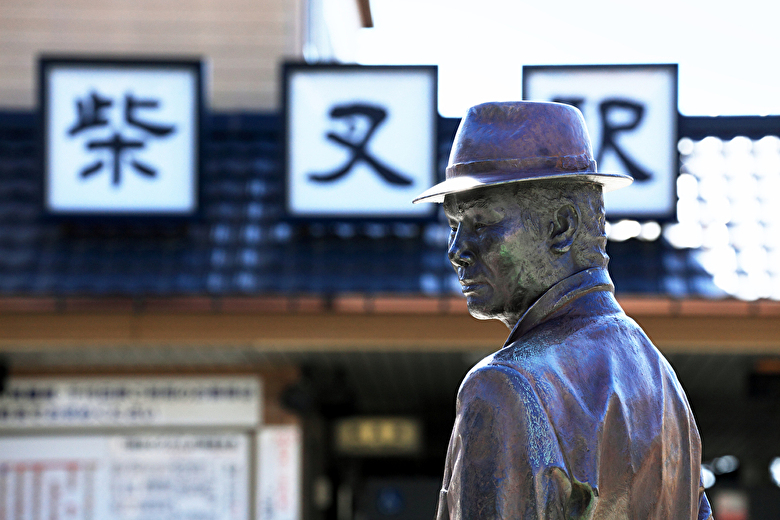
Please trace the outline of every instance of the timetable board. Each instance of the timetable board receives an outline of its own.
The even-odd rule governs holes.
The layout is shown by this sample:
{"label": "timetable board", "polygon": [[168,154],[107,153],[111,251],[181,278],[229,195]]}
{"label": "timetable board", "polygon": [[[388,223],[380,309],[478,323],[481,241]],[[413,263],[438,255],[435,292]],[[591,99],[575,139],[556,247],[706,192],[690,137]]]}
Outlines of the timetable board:
{"label": "timetable board", "polygon": [[247,520],[249,516],[248,476],[249,444],[247,435],[234,433],[216,434],[93,435],[5,437],[0,439],[0,520],[35,520],[42,518],[53,520],[150,520],[164,518],[175,520]]}

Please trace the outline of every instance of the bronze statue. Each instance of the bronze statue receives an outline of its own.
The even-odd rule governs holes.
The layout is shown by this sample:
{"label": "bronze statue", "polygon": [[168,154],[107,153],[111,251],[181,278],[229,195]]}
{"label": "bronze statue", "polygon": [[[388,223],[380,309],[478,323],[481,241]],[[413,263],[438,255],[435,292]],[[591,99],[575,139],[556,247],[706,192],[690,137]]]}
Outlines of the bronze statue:
{"label": "bronze statue", "polygon": [[457,131],[444,181],[423,193],[414,202],[442,202],[451,228],[448,255],[460,281],[470,313],[479,319],[499,319],[512,330],[503,347],[477,364],[464,379],[457,397],[457,415],[450,442],[436,519],[487,519],[710,519],[710,507],[701,483],[701,440],[685,394],[672,368],[636,323],[626,316],[616,301],[607,269],[603,192],[630,184],[631,177],[597,171],[583,117],[576,108],[556,103],[514,102],[481,104],[470,109]]}

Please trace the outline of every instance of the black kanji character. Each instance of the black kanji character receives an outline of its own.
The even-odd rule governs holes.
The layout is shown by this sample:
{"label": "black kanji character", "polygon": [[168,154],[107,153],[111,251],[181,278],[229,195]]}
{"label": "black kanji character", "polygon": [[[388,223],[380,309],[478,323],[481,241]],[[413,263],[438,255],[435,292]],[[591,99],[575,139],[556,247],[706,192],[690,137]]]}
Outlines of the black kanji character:
{"label": "black kanji character", "polygon": [[412,180],[392,170],[367,153],[366,148],[367,143],[378,127],[387,118],[387,111],[380,107],[361,104],[335,106],[330,112],[330,118],[344,118],[356,116],[366,116],[371,123],[363,138],[354,142],[332,132],[326,133],[326,138],[350,149],[353,155],[351,159],[341,168],[329,173],[316,174],[316,173],[309,174],[309,178],[318,182],[330,182],[338,179],[345,175],[360,161],[365,162],[389,183],[397,185],[412,185]]}
{"label": "black kanji character", "polygon": [[[600,103],[599,108],[602,126],[602,134],[600,146],[596,159],[597,163],[601,162],[605,152],[609,149],[613,150],[633,178],[638,182],[648,181],[652,178],[652,174],[644,169],[631,159],[626,152],[621,149],[616,141],[616,135],[621,132],[633,130],[640,124],[644,114],[644,106],[631,100],[610,98]],[[611,112],[622,109],[632,113],[633,120],[625,124],[614,124],[610,117]],[[555,97],[552,101],[571,105],[583,111],[585,99],[581,97]]]}
{"label": "black kanji character", "polygon": [[[70,136],[94,127],[106,126],[110,123],[102,111],[113,105],[112,99],[102,97],[94,91],[88,99],[78,100],[76,104],[77,112],[77,120],[73,127],[68,130]],[[158,137],[166,136],[175,130],[175,125],[162,125],[139,120],[136,114],[137,109],[150,108],[157,108],[159,104],[157,100],[143,99],[137,99],[131,94],[126,94],[124,110],[125,120],[129,125],[136,127],[153,136]],[[86,143],[86,147],[91,150],[106,148],[113,154],[113,172],[112,183],[117,186],[121,180],[121,162],[123,151],[137,149],[145,147],[145,142],[141,140],[126,139],[119,132],[114,132],[113,136],[106,140],[93,140]],[[153,177],[157,176],[157,170],[133,158],[129,163],[140,173],[148,177]],[[104,166],[104,161],[98,160],[82,169],[79,175],[83,178],[91,176]]]}
{"label": "black kanji character", "polygon": [[[632,177],[638,182],[648,181],[652,178],[652,174],[644,169],[628,156],[618,145],[614,139],[617,134],[624,131],[632,130],[640,124],[644,114],[644,105],[632,101],[623,99],[606,99],[599,106],[603,128],[600,149],[596,160],[600,163],[606,150],[611,148],[623,163]],[[627,110],[633,114],[633,120],[625,124],[613,124],[608,114],[615,109],[622,109]]]}

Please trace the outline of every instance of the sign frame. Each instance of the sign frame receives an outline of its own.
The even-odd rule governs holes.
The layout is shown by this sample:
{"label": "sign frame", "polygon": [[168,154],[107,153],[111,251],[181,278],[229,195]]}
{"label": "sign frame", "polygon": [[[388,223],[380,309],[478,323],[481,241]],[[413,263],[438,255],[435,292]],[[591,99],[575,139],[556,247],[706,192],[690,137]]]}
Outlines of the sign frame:
{"label": "sign frame", "polygon": [[[197,220],[202,216],[203,190],[202,186],[204,125],[205,118],[204,65],[201,57],[129,56],[83,55],[41,55],[38,60],[38,94],[40,130],[39,140],[42,183],[42,206],[45,217],[56,220],[107,221],[147,222],[152,223],[162,220],[175,221]],[[91,209],[58,209],[52,206],[49,162],[51,155],[49,139],[51,110],[49,102],[51,91],[50,78],[53,70],[80,69],[96,71],[159,71],[164,72],[181,71],[192,75],[193,91],[192,132],[187,136],[191,141],[191,160],[192,168],[190,174],[191,200],[188,209],[162,210],[125,210],[111,211]]]}
{"label": "sign frame", "polygon": [[[667,116],[673,121],[668,145],[670,150],[668,170],[669,174],[668,184],[664,186],[664,208],[643,212],[612,210],[607,209],[607,220],[614,221],[625,219],[631,219],[643,221],[654,220],[660,222],[669,222],[676,221],[676,205],[677,201],[676,180],[679,174],[680,161],[677,146],[679,139],[679,127],[680,117],[678,105],[678,86],[679,82],[678,65],[671,63],[662,64],[654,63],[646,64],[595,64],[573,65],[524,65],[522,69],[522,96],[524,100],[548,101],[531,92],[530,84],[532,76],[549,72],[556,73],[580,73],[643,72],[659,72],[668,75],[669,89],[666,93],[672,113]],[[598,143],[593,142],[594,154],[598,154],[596,147]],[[636,179],[633,185],[622,190],[630,190],[637,182]],[[593,140],[593,129],[588,125]],[[599,163],[598,168],[603,168]]]}
{"label": "sign frame", "polygon": [[284,218],[289,221],[298,222],[331,222],[423,222],[434,221],[438,215],[436,205],[416,205],[406,213],[389,212],[385,213],[322,211],[296,211],[293,207],[293,189],[291,179],[292,132],[294,133],[292,101],[294,95],[293,78],[296,74],[332,72],[340,74],[370,73],[408,73],[428,75],[430,104],[427,114],[431,121],[430,136],[430,149],[426,174],[425,185],[414,186],[408,197],[408,205],[412,207],[412,200],[417,193],[437,183],[439,178],[438,165],[438,67],[434,65],[366,65],[352,64],[285,62],[282,66],[282,87],[281,92],[283,149],[284,195]]}

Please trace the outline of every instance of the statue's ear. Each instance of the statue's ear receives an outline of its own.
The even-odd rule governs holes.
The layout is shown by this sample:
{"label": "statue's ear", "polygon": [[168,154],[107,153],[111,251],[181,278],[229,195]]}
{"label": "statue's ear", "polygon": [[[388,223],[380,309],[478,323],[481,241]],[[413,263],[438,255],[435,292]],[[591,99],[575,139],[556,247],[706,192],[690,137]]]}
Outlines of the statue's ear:
{"label": "statue's ear", "polygon": [[574,237],[579,225],[579,214],[577,208],[570,204],[565,204],[557,209],[554,215],[550,227],[550,248],[555,253],[562,254],[568,252],[572,245]]}

